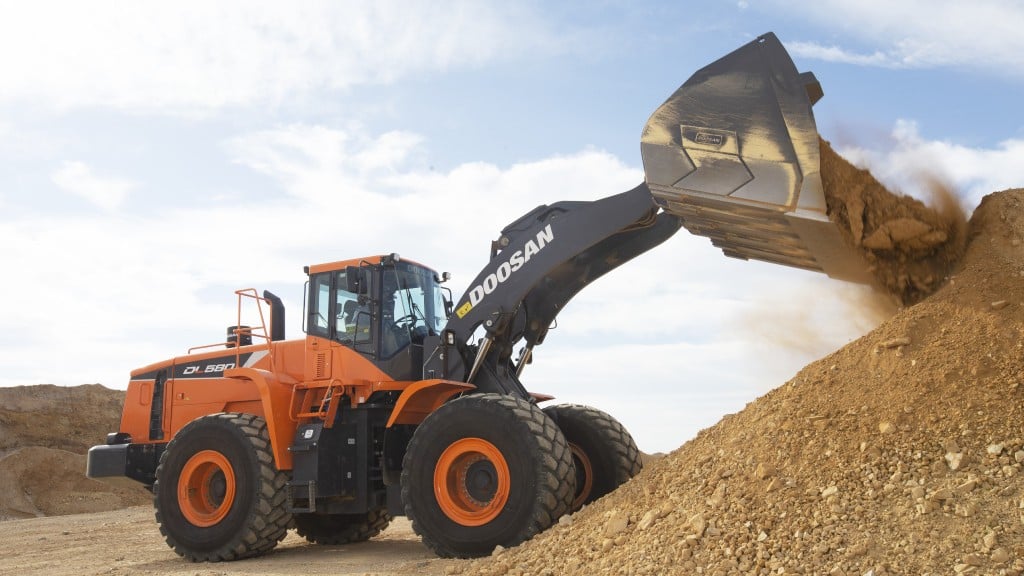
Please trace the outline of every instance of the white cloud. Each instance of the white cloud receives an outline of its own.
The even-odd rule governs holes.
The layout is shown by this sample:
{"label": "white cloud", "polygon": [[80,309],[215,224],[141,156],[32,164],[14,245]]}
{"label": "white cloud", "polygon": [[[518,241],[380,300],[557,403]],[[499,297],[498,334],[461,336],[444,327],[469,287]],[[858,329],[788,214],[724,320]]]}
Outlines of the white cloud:
{"label": "white cloud", "polygon": [[127,198],[132,190],[136,188],[137,184],[129,180],[107,177],[102,177],[95,174],[90,166],[82,162],[76,161],[67,161],[50,178],[60,188],[82,198],[104,210],[111,211],[117,210]]}
{"label": "white cloud", "polygon": [[[1024,76],[1024,35],[1019,34],[1024,27],[1024,5],[1015,0],[977,0],[970,2],[919,0],[868,0],[856,2],[841,0],[823,0],[803,3],[797,8],[800,18],[809,20],[826,31],[839,30],[854,43],[872,46],[867,51],[840,47],[835,41],[829,43],[797,41],[787,43],[795,55],[862,65],[916,68],[947,66],[979,68],[1018,78]],[[793,10],[792,3],[775,1],[776,9]]]}
{"label": "white cloud", "polygon": [[891,55],[877,51],[870,54],[859,54],[837,46],[826,46],[812,42],[801,42],[797,41],[786,43],[787,48],[793,56],[827,61],[869,66],[898,67],[898,62],[893,60]]}
{"label": "white cloud", "polygon": [[560,42],[527,10],[497,2],[458,1],[441,4],[396,2],[320,1],[293,3],[236,0],[225,2],[190,1],[167,3],[121,1],[97,2],[43,1],[8,5],[0,22],[0,69],[4,70],[0,101],[24,101],[61,108],[104,107],[163,113],[195,113],[227,106],[274,105],[286,99],[292,102],[318,89],[340,90],[365,83],[386,83],[411,73],[474,65]]}
{"label": "white cloud", "polygon": [[921,137],[916,122],[900,119],[891,132],[891,145],[888,149],[866,148],[853,145],[839,147],[839,152],[852,162],[868,169],[886,185],[923,199],[929,198],[929,183],[935,181],[947,185],[956,193],[965,209],[971,212],[985,194],[1021,185],[1024,181],[1024,139],[1006,139],[994,148],[970,147],[944,140],[929,141]]}

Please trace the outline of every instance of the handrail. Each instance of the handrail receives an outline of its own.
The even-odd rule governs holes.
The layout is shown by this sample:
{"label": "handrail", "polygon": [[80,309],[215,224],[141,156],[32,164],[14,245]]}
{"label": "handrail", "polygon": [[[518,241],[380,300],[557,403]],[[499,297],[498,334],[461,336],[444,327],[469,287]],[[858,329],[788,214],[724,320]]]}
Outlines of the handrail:
{"label": "handrail", "polygon": [[[233,332],[235,336],[234,348],[236,366],[240,364],[241,347],[240,342],[242,334],[262,339],[266,342],[255,346],[267,349],[270,362],[270,372],[276,373],[275,361],[273,352],[271,332],[267,325],[268,323],[263,310],[263,305],[273,306],[269,299],[259,296],[256,288],[247,288],[234,291],[238,299],[236,323]],[[242,327],[242,307],[243,298],[252,298],[256,304],[256,308],[259,318],[259,326]],[[189,348],[187,353],[191,355],[194,351],[211,348],[227,346],[227,342],[222,341],[217,343],[200,345]]]}

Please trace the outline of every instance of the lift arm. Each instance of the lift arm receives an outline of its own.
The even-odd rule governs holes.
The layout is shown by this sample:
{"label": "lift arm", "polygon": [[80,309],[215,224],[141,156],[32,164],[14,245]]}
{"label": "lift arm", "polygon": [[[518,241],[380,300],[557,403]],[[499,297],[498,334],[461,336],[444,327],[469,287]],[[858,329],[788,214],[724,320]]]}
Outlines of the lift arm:
{"label": "lift arm", "polygon": [[[441,337],[439,347],[426,363],[425,373],[474,384],[483,391],[528,395],[516,377],[537,344],[541,344],[552,322],[570,299],[583,288],[606,273],[665,241],[681,228],[680,218],[660,211],[646,185],[642,184],[632,190],[595,201],[569,201],[539,206],[504,228],[499,239],[492,243],[491,259],[458,302]],[[512,361],[513,347],[524,341],[523,352],[517,363]],[[481,326],[484,338],[479,344],[468,341]]]}

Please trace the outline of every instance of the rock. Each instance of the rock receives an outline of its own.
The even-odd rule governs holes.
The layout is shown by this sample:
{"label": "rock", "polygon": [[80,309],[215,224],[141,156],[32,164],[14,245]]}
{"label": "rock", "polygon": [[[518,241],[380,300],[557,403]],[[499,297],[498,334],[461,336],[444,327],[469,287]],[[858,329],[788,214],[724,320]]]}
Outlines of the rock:
{"label": "rock", "polygon": [[972,478],[967,481],[957,486],[954,490],[956,494],[965,494],[970,492],[974,490],[978,485],[978,479]]}
{"label": "rock", "polygon": [[986,449],[986,453],[991,456],[999,456],[1002,452],[1005,447],[1001,444],[990,444]]}
{"label": "rock", "polygon": [[894,246],[891,238],[889,235],[887,230],[880,228],[862,240],[863,246],[872,250],[891,250]]}
{"label": "rock", "polygon": [[834,485],[828,487],[821,491],[821,496],[824,498],[828,498],[837,494],[838,492],[838,487]]}
{"label": "rock", "polygon": [[770,464],[765,462],[760,462],[757,467],[754,474],[755,478],[762,480],[771,477],[775,475],[775,471],[774,467]]}
{"label": "rock", "polygon": [[909,240],[930,234],[933,230],[932,226],[914,218],[899,218],[887,221],[884,225],[889,231],[890,236],[894,243],[904,243]]}
{"label": "rock", "polygon": [[664,518],[670,515],[675,511],[675,507],[670,503],[664,503],[658,511],[658,519]]}
{"label": "rock", "polygon": [[1008,562],[1010,558],[1009,552],[1004,548],[996,548],[992,553],[990,557],[991,562],[998,564],[1002,564]]}
{"label": "rock", "polygon": [[703,515],[699,513],[692,516],[689,520],[689,524],[693,531],[695,535],[699,537],[703,535],[707,527],[707,523]]}
{"label": "rock", "polygon": [[890,349],[908,345],[912,343],[909,337],[898,337],[896,338],[890,339],[882,342],[877,345],[881,348]]}
{"label": "rock", "polygon": [[962,464],[963,460],[963,453],[954,453],[950,452],[945,455],[945,459],[950,470],[954,471],[959,470]]}
{"label": "rock", "polygon": [[606,513],[607,518],[605,523],[604,536],[608,538],[613,538],[626,530],[629,522],[629,516],[624,512],[616,509]]}
{"label": "rock", "polygon": [[956,506],[955,510],[956,514],[965,518],[975,516],[978,511],[978,507],[975,503],[971,502],[967,502]]}
{"label": "rock", "polygon": [[963,559],[963,563],[972,566],[980,566],[984,564],[985,559],[981,556],[977,554],[967,554]]}
{"label": "rock", "polygon": [[888,434],[894,431],[896,427],[892,423],[888,422],[881,422],[878,427],[881,434]]}
{"label": "rock", "polygon": [[725,502],[726,496],[726,485],[721,482],[716,488],[713,494],[707,499],[707,503],[709,506],[716,507],[721,506]]}
{"label": "rock", "polygon": [[1009,302],[1005,300],[993,301],[990,306],[994,310],[999,310],[1004,308],[1008,306]]}
{"label": "rock", "polygon": [[658,510],[648,510],[637,524],[637,528],[641,531],[645,531],[652,526],[657,519],[659,514]]}

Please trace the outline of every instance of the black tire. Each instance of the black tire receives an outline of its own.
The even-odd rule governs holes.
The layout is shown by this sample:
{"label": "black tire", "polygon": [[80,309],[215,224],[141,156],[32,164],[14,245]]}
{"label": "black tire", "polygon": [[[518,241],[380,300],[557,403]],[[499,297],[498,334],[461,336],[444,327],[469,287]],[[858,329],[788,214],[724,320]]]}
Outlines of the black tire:
{"label": "black tire", "polygon": [[275,468],[267,428],[264,418],[248,414],[221,413],[202,417],[190,422],[175,435],[161,456],[153,489],[157,523],[168,545],[178,554],[192,561],[229,561],[263,554],[274,548],[285,536],[292,519],[285,506],[287,474]]}
{"label": "black tire", "polygon": [[626,429],[613,417],[597,409],[581,405],[567,404],[547,407],[543,410],[559,427],[570,445],[576,476],[576,488],[572,508],[573,512],[614,490],[640,472],[642,465],[640,454],[633,439]]}
{"label": "black tire", "polygon": [[294,523],[298,534],[311,543],[326,545],[336,545],[353,543],[365,541],[379,534],[389,525],[391,518],[385,508],[379,508],[363,514],[318,514],[306,513],[293,515]]}
{"label": "black tire", "polygon": [[471,557],[490,554],[496,546],[511,547],[522,543],[550,526],[569,510],[575,488],[571,456],[566,440],[555,424],[536,406],[519,398],[495,394],[468,395],[449,402],[430,414],[416,430],[407,447],[401,481],[405,513],[425,545],[441,557]]}

